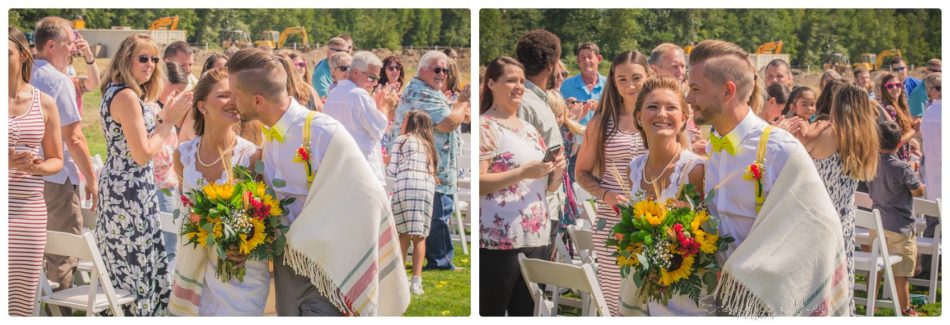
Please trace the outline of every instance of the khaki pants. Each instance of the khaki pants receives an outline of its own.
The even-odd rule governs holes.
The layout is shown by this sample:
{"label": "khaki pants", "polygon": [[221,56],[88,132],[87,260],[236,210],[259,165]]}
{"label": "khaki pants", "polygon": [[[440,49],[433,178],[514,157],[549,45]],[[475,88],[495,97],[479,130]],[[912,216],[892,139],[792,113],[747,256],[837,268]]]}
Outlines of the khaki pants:
{"label": "khaki pants", "polygon": [[[63,184],[45,182],[44,189],[44,195],[48,213],[47,230],[81,235],[83,220],[79,198],[79,189],[68,180]],[[68,257],[46,254],[46,277],[51,281],[59,283],[59,290],[72,287],[73,277],[78,261],[76,257]]]}

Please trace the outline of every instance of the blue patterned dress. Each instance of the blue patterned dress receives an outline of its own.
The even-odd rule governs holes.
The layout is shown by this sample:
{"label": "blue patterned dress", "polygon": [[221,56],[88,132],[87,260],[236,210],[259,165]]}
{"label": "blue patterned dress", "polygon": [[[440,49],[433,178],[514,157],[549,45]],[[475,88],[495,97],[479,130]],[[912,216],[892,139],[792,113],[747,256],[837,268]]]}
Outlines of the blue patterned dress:
{"label": "blue patterned dress", "polygon": [[[129,86],[122,84],[110,84],[105,91],[100,111],[102,124],[108,150],[108,156],[101,171],[98,184],[99,188],[98,215],[95,230],[98,247],[114,287],[130,291],[136,299],[131,308],[125,307],[125,313],[137,316],[161,316],[166,314],[170,291],[166,252],[159,223],[159,213],[152,162],[144,166],[135,164],[120,124],[113,120],[110,111],[110,105],[115,95]],[[155,116],[147,112],[144,104],[139,100],[147,133],[153,132],[156,126]]]}

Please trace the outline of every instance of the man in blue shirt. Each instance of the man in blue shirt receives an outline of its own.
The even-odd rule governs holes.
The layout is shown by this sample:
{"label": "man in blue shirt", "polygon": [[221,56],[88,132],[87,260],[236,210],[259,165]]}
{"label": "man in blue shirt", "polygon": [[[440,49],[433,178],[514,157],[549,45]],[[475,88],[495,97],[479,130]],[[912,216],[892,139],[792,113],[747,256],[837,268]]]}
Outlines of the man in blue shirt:
{"label": "man in blue shirt", "polygon": [[[929,104],[930,99],[928,97],[926,83],[923,79],[908,95],[909,109],[912,117],[919,118],[923,116],[925,109]],[[927,70],[925,70],[925,78],[931,74],[936,73],[940,73],[942,70],[942,64],[941,60],[936,58],[928,61],[927,64]]]}
{"label": "man in blue shirt", "polygon": [[320,98],[325,99],[328,94],[328,90],[333,81],[332,74],[330,70],[328,59],[332,54],[339,52],[348,52],[349,47],[346,41],[343,38],[335,37],[328,40],[328,51],[327,58],[320,61],[316,66],[313,73],[311,83]]}
{"label": "man in blue shirt", "polygon": [[900,57],[896,57],[890,62],[891,71],[897,75],[901,82],[904,86],[905,90],[905,96],[909,97],[913,90],[916,86],[922,82],[920,80],[909,76],[909,68],[906,63],[904,59]]}
{"label": "man in blue shirt", "polygon": [[[560,89],[561,94],[569,102],[573,100],[582,103],[590,101],[599,101],[606,82],[606,77],[598,73],[599,65],[603,59],[599,51],[599,47],[594,42],[586,42],[579,45],[577,52],[577,62],[580,73],[565,80]],[[592,117],[595,112],[589,111],[577,121],[582,125],[586,125]]]}

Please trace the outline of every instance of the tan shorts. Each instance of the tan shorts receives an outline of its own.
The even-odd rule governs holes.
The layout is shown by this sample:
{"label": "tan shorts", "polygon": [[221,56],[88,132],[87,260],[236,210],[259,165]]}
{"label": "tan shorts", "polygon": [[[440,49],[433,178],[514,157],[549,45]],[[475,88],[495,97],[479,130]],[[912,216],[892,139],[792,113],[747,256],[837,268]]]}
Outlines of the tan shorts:
{"label": "tan shorts", "polygon": [[914,276],[917,259],[917,253],[916,234],[906,234],[888,231],[885,231],[885,237],[889,254],[901,256],[902,261],[892,266],[895,277],[912,277]]}

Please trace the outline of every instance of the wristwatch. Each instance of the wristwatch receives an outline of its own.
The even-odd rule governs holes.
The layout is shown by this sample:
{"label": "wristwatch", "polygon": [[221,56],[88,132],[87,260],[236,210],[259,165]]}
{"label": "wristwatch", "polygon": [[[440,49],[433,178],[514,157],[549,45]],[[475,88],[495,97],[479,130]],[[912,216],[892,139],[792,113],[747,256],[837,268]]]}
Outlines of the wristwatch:
{"label": "wristwatch", "polygon": [[89,65],[95,64],[95,58],[94,58],[91,60],[85,61],[86,64]]}

